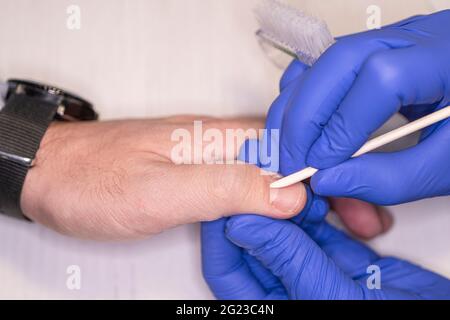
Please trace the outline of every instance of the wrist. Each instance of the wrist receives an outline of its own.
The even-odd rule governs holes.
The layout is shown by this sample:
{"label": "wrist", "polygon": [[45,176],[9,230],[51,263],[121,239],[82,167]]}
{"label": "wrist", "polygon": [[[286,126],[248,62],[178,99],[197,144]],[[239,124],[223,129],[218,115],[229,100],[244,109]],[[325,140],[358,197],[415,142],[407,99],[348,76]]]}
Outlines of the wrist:
{"label": "wrist", "polygon": [[33,166],[27,173],[21,194],[20,203],[23,214],[32,221],[42,222],[45,213],[50,211],[51,205],[48,204],[51,200],[51,177],[49,177],[43,172],[48,171],[47,168],[53,168],[57,171],[57,164],[53,161],[64,146],[64,141],[65,129],[73,126],[73,124],[59,123],[55,122],[50,125],[43,138],[35,157]]}

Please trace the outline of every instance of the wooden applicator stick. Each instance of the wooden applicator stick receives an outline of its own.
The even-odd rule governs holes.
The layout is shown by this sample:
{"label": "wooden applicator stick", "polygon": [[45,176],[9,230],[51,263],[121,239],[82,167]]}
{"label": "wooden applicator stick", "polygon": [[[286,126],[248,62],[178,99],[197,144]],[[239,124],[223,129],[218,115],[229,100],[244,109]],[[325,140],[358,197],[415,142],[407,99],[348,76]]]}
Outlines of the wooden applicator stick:
{"label": "wooden applicator stick", "polygon": [[[423,129],[450,117],[450,106],[448,106],[422,118],[375,138],[369,141],[360,148],[351,158],[354,158],[367,153],[401,138]],[[284,188],[302,181],[313,176],[319,169],[312,168],[311,166],[300,171],[276,181],[269,186],[272,188]]]}

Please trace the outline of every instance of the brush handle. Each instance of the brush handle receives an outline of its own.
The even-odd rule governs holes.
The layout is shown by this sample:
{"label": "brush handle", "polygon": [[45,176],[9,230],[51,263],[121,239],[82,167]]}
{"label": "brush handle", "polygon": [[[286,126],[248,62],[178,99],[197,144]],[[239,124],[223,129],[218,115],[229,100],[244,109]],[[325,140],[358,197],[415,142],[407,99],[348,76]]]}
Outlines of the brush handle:
{"label": "brush handle", "polygon": [[[450,117],[450,105],[433,113],[403,126],[380,136],[370,140],[359,149],[351,158],[354,158],[367,153],[387,144],[437,123]],[[273,188],[284,188],[304,180],[313,176],[319,169],[309,167],[290,175],[272,183],[270,187]]]}

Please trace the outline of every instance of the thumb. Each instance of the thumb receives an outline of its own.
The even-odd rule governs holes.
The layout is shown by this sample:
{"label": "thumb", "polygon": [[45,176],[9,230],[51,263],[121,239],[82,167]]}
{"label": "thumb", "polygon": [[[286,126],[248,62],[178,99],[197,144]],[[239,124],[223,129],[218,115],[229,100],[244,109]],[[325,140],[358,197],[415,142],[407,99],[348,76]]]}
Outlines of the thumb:
{"label": "thumb", "polygon": [[223,165],[206,164],[202,165],[189,165],[175,166],[174,170],[169,171],[175,175],[172,180],[183,193],[178,195],[180,201],[176,201],[186,206],[185,214],[181,215],[184,223],[203,221],[209,221],[233,215],[252,213],[280,219],[287,219],[296,215],[304,208],[307,198],[307,193],[304,184],[298,184],[282,189],[271,189],[269,185],[280,177],[259,168],[259,150],[261,146],[257,140],[247,140],[241,148],[237,161]]}
{"label": "thumb", "polygon": [[282,220],[273,220],[267,218],[247,215],[230,219],[227,225],[226,233],[228,238],[237,245],[247,250],[249,254],[253,256],[278,277],[286,288],[290,298],[295,299],[360,299],[364,298],[362,287],[350,278],[330,260],[324,252],[303,230],[290,221]]}
{"label": "thumb", "polygon": [[183,203],[188,203],[190,207],[187,211],[195,213],[194,221],[211,221],[226,216],[245,213],[253,213],[283,219],[294,216],[303,209],[306,201],[306,191],[303,184],[297,184],[284,189],[277,190],[270,188],[270,184],[275,180],[275,176],[264,172],[256,166],[240,163],[225,165],[208,165],[176,167],[179,177],[179,188],[184,191],[182,197],[188,200]]}

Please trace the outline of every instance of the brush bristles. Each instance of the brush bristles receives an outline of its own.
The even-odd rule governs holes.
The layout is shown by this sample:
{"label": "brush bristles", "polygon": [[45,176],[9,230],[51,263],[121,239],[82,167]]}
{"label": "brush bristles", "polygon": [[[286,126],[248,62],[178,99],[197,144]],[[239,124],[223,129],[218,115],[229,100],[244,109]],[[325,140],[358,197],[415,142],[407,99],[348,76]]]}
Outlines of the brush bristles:
{"label": "brush bristles", "polygon": [[314,64],[324,51],[335,42],[331,34],[326,23],[319,19],[289,6],[276,0],[264,0],[255,10],[256,15],[260,25],[259,34],[264,38],[296,54],[301,61],[309,65]]}

